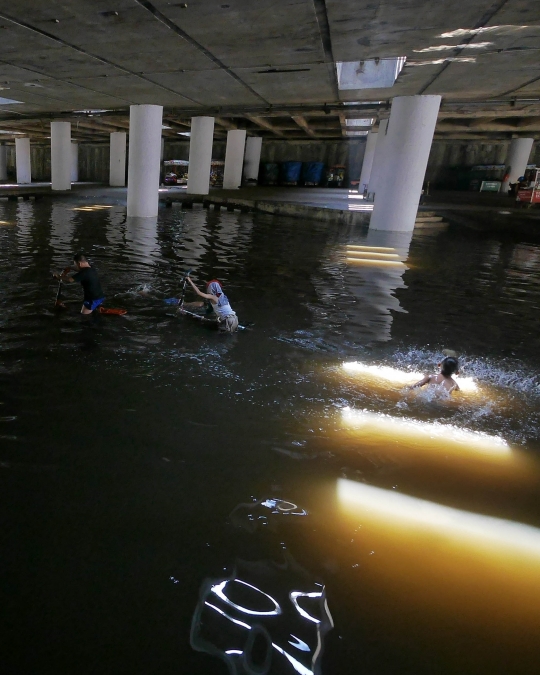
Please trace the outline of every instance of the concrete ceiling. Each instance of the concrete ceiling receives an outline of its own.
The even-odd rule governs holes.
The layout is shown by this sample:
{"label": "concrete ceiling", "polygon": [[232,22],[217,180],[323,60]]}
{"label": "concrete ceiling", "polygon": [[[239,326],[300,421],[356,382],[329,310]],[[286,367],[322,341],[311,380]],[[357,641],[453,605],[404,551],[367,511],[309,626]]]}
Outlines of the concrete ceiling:
{"label": "concrete ceiling", "polygon": [[[444,99],[436,134],[448,138],[506,138],[516,135],[540,135],[540,3],[530,0],[442,0],[195,0],[185,3],[156,0],[50,0],[46,3],[28,0],[0,0],[0,96],[22,103],[0,105],[1,129],[27,133],[37,139],[47,140],[49,119],[75,119],[74,136],[80,140],[103,140],[114,128],[127,129],[129,104],[151,103],[164,105],[169,137],[188,129],[191,115],[208,114],[219,117],[217,130],[239,127],[258,135],[279,138],[341,138],[347,134],[346,118],[385,116],[392,98],[397,95],[440,94]],[[406,57],[405,65],[391,88],[338,90],[335,62]],[[105,109],[91,117],[78,111]]]}

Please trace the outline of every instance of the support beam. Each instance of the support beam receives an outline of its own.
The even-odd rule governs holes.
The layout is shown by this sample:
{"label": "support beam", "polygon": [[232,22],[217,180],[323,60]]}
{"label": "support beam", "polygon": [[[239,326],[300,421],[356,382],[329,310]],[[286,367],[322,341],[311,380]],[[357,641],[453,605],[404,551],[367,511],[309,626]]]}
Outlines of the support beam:
{"label": "support beam", "polygon": [[71,138],[71,126],[70,122],[56,121],[51,123],[51,184],[52,190],[71,190],[71,169],[72,161]]}
{"label": "support beam", "polygon": [[110,135],[110,167],[109,186],[124,187],[125,183],[126,147],[127,143],[126,142],[127,136],[126,132],[112,132]]}
{"label": "support beam", "polygon": [[199,194],[203,195],[209,193],[209,184],[212,154],[214,123],[214,117],[193,117],[191,125],[188,177],[187,192],[191,194]]}
{"label": "support beam", "polygon": [[374,152],[374,156],[368,185],[368,194],[372,194],[377,192],[383,170],[385,166],[386,160],[385,152],[386,148],[388,119],[380,120],[377,136],[376,144]]}
{"label": "support beam", "polygon": [[31,163],[30,140],[29,138],[15,138],[16,164],[16,180],[18,184],[31,184]]}
{"label": "support beam", "polygon": [[293,115],[290,117],[295,121],[297,125],[305,131],[307,135],[314,138],[316,136],[315,132],[311,129],[306,120],[303,116]]}
{"label": "support beam", "polygon": [[267,121],[261,117],[248,114],[245,115],[245,117],[255,124],[262,128],[270,131],[276,135],[282,137],[286,135]]}
{"label": "support beam", "polygon": [[78,143],[71,142],[71,182],[78,182],[79,178],[79,165],[78,167],[79,150]]}
{"label": "support beam", "polygon": [[162,117],[163,107],[158,105],[131,105],[130,111],[129,160],[128,175],[127,216],[144,218],[157,217],[158,211],[161,137]]}
{"label": "support beam", "polygon": [[397,97],[393,99],[386,137],[385,161],[380,182],[375,195],[375,201],[370,223],[371,229],[409,232],[414,229],[417,211],[441,100],[441,96],[425,95]]}
{"label": "support beam", "polygon": [[344,113],[339,113],[338,117],[339,117],[340,124],[341,128],[342,136],[346,136],[347,127],[346,122],[346,118]]}
{"label": "support beam", "polygon": [[247,137],[246,144],[244,162],[244,178],[246,182],[257,182],[259,173],[260,161],[263,137]]}
{"label": "support beam", "polygon": [[227,130],[237,130],[238,126],[234,123],[233,123],[226,119],[219,117],[215,117],[215,123]]}
{"label": "support beam", "polygon": [[1,142],[0,147],[0,181],[7,181],[7,148],[5,144]]}
{"label": "support beam", "polygon": [[227,131],[227,140],[225,160],[223,184],[223,189],[237,189],[241,186],[244,156],[244,152],[246,139],[246,130],[235,129]]}
{"label": "support beam", "polygon": [[505,173],[506,180],[502,181],[501,192],[507,192],[510,183],[517,182],[518,178],[524,175],[530,156],[534,140],[533,138],[514,138],[511,142],[505,163],[507,167]]}
{"label": "support beam", "polygon": [[358,192],[362,194],[365,190],[367,191],[369,183],[376,147],[378,135],[377,131],[370,131],[367,137],[359,183]]}

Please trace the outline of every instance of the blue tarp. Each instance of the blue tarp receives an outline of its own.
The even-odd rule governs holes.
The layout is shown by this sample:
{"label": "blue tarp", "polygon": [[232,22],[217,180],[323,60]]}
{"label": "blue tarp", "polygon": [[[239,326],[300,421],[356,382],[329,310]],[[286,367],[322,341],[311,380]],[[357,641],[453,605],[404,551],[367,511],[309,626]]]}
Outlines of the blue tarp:
{"label": "blue tarp", "polygon": [[302,162],[290,161],[281,163],[281,182],[287,184],[296,184],[299,182],[302,165]]}
{"label": "blue tarp", "polygon": [[263,163],[261,166],[261,184],[266,185],[277,185],[279,177],[279,165],[276,163]]}
{"label": "blue tarp", "polygon": [[324,162],[304,162],[302,165],[302,180],[305,185],[319,185],[322,180],[324,168]]}

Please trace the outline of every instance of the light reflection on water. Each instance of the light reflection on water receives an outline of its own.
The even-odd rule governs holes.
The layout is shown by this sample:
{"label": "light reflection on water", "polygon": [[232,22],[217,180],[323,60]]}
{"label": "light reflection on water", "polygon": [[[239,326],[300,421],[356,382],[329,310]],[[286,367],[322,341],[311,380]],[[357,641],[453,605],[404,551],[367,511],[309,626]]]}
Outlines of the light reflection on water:
{"label": "light reflection on water", "polygon": [[[502,541],[497,551],[443,536],[438,525],[412,533],[401,522],[357,506],[343,509],[334,487],[339,479],[410,498],[402,515],[425,512],[431,505],[477,516],[524,524],[535,531],[540,525],[540,481],[538,431],[540,424],[539,356],[535,342],[540,301],[540,249],[534,244],[471,238],[453,231],[402,237],[352,228],[247,214],[163,210],[156,221],[126,220],[124,206],[94,190],[86,198],[76,195],[65,201],[0,203],[0,220],[17,225],[0,229],[0,264],[4,292],[0,296],[0,436],[0,486],[7,513],[3,526],[12,593],[13,641],[30,673],[46,658],[59,671],[79,670],[93,659],[112,664],[111,671],[176,673],[180,662],[192,675],[224,672],[225,662],[240,670],[248,632],[197,599],[197,590],[210,579],[206,600],[223,612],[238,611],[210,589],[235,578],[252,585],[288,609],[278,628],[261,627],[255,652],[269,645],[282,674],[296,670],[287,653],[311,671],[319,639],[290,593],[326,593],[335,624],[316,663],[321,672],[393,674],[407,668],[418,675],[480,673],[531,673],[538,659],[536,568],[523,550]],[[241,321],[256,323],[252,332],[224,337],[172,315],[163,299],[177,294],[183,273],[191,267],[197,280],[219,277]],[[67,312],[56,314],[50,270],[63,268],[77,249],[88,253],[99,271],[110,304],[127,308],[126,317],[80,319],[80,288],[66,287]],[[435,371],[444,348],[457,351],[462,372],[478,389],[441,400],[425,391],[403,392],[401,377]],[[188,639],[194,609],[204,613],[203,638],[220,652],[219,659],[191,650]],[[399,268],[348,264],[346,258],[397,261],[373,254],[398,256]],[[340,416],[346,407],[364,412],[363,431]],[[42,619],[44,612],[63,656],[49,654],[50,634]],[[299,562],[285,570],[278,554],[285,552]],[[223,625],[242,632],[220,643]],[[224,593],[235,601],[240,585],[228,583]],[[345,372],[342,363],[361,363],[361,372]],[[20,587],[40,603],[21,601]],[[182,583],[161,585],[173,576]],[[105,633],[113,647],[102,646]]]}

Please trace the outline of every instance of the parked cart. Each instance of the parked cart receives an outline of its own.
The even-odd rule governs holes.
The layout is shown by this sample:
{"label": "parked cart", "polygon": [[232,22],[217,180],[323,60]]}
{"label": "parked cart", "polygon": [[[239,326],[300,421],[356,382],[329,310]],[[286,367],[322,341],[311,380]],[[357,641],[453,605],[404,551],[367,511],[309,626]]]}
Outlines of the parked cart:
{"label": "parked cart", "polygon": [[524,204],[528,206],[535,204],[540,203],[540,168],[535,171],[534,181],[531,187],[528,188],[518,189],[516,201]]}

